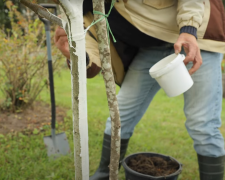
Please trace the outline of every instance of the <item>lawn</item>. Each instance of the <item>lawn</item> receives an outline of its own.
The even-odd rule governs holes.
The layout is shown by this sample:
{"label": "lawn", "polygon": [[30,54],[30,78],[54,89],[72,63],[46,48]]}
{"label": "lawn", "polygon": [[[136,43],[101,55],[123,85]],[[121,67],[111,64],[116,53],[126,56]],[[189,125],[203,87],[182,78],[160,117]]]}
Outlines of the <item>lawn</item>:
{"label": "lawn", "polygon": [[[147,151],[165,154],[174,157],[183,164],[183,171],[178,180],[198,180],[198,171],[196,159],[196,154],[192,146],[192,142],[184,126],[185,118],[183,112],[183,97],[181,96],[174,98],[168,98],[161,89],[154,99],[146,113],[136,128],[128,148],[127,155],[142,151]],[[45,147],[43,141],[43,137],[50,134],[49,127],[46,131],[33,135],[26,136],[20,133],[16,135],[10,134],[4,136],[0,134],[0,180],[70,180],[74,179],[74,169],[73,154],[62,157],[54,161],[50,161],[47,156]],[[89,136],[90,175],[92,175],[99,164],[103,134],[106,119],[109,115],[103,79],[100,75],[98,77],[88,80],[87,86],[88,90],[88,112]],[[71,97],[70,74],[68,70],[63,70],[60,75],[55,76],[56,102],[58,106],[62,106],[68,108],[67,116],[64,125],[58,125],[57,132],[65,131],[69,140],[71,150],[73,151],[71,110],[69,110],[71,106]],[[41,93],[38,99],[49,103],[49,93],[47,89]],[[225,110],[222,114],[223,125],[221,130],[225,138]],[[125,180],[123,167],[120,169],[119,180]],[[223,100],[223,107],[225,107],[225,100]]]}

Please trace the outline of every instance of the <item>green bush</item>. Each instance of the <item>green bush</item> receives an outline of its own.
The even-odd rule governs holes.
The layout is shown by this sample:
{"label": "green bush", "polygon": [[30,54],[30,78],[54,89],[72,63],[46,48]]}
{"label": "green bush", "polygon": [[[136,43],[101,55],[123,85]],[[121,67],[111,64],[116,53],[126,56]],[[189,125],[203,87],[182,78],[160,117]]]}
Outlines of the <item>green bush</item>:
{"label": "green bush", "polygon": [[[17,11],[17,7],[9,1],[6,3],[9,10],[9,16],[11,23],[11,28],[5,31],[4,28],[0,29],[0,89],[3,93],[5,98],[3,102],[0,105],[0,109],[5,109],[10,110],[14,112],[22,109],[32,104],[38,95],[45,86],[48,86],[47,56],[47,51],[45,43],[45,35],[44,26],[42,22],[37,18],[33,21],[28,15],[32,13],[27,9],[27,15],[22,16],[20,12]],[[54,45],[52,46],[53,64],[55,70],[59,68],[60,62],[63,57],[59,52]]]}

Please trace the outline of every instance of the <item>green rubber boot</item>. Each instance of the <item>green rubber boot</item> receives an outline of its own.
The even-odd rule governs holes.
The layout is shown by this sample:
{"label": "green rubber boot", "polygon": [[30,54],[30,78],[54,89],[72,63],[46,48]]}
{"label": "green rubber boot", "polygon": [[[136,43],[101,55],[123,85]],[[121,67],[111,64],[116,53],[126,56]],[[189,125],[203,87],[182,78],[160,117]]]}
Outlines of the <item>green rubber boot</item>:
{"label": "green rubber boot", "polygon": [[[104,136],[102,150],[101,160],[99,166],[94,175],[90,177],[90,180],[109,180],[109,167],[108,167],[110,163],[110,152],[111,140],[111,136],[106,134],[104,134]],[[120,158],[119,169],[121,165],[121,162],[123,159],[125,155],[128,145],[129,139],[121,139],[121,145]]]}
{"label": "green rubber boot", "polygon": [[225,156],[217,157],[210,157],[199,155],[198,156],[199,172],[200,176],[200,180],[223,180],[224,174],[224,168]]}

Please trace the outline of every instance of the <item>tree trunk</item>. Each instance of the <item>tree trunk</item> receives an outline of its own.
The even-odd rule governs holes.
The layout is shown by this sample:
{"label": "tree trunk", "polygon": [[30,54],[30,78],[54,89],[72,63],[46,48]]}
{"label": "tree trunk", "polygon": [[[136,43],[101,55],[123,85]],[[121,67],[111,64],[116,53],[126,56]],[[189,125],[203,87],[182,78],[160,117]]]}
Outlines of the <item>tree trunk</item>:
{"label": "tree trunk", "polygon": [[64,11],[68,20],[68,24],[64,21],[50,13],[44,8],[35,4],[31,3],[26,0],[19,1],[39,15],[59,25],[64,28],[67,33],[70,47],[71,74],[72,98],[73,122],[74,147],[75,169],[75,180],[89,180],[89,165],[88,142],[88,135],[87,112],[87,103],[86,80],[86,61],[85,44],[85,40],[83,24],[83,10],[82,6],[83,4],[83,0],[73,0],[69,1],[61,0],[55,0],[55,2],[59,3]]}
{"label": "tree trunk", "polygon": [[60,0],[60,4],[66,15],[68,20],[68,27],[66,30],[70,47],[71,74],[72,94],[73,123],[74,145],[75,169],[75,180],[89,180],[89,167],[88,144],[88,135],[87,112],[87,103],[86,80],[86,61],[85,44],[85,40],[83,24],[83,0],[72,0],[70,1]]}
{"label": "tree trunk", "polygon": [[[109,109],[110,113],[111,121],[111,148],[110,167],[109,165],[110,171],[110,180],[117,180],[118,178],[118,169],[120,154],[120,119],[117,99],[116,94],[116,88],[113,74],[111,66],[111,57],[108,39],[107,33],[106,20],[104,19],[96,24],[96,28],[99,46],[99,51],[101,60],[102,68],[102,73],[104,78],[107,95]],[[105,10],[104,5],[105,0],[93,0],[93,9],[96,11],[103,12],[101,13],[105,14]],[[97,15],[96,13],[94,17],[95,21],[102,17],[100,16],[102,15]]]}

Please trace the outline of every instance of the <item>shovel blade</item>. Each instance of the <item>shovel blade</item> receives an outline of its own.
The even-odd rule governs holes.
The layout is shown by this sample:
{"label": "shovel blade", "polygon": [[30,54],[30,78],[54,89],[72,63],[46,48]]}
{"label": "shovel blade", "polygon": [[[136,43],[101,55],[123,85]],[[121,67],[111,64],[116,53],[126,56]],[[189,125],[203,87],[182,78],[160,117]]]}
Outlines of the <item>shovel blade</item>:
{"label": "shovel blade", "polygon": [[58,133],[60,134],[56,134],[54,139],[53,140],[52,136],[48,136],[44,137],[44,142],[47,149],[47,152],[48,156],[53,156],[55,158],[59,157],[61,155],[66,155],[70,153],[70,150],[68,141],[65,133]]}

